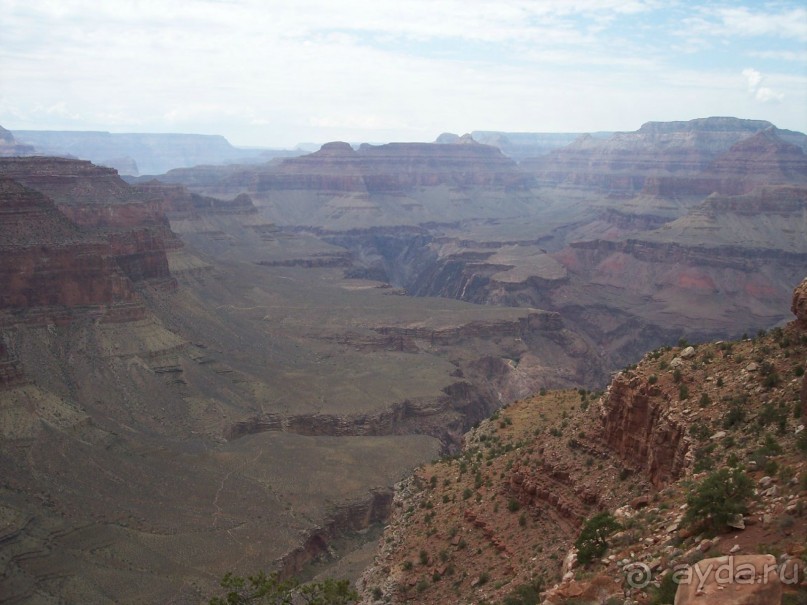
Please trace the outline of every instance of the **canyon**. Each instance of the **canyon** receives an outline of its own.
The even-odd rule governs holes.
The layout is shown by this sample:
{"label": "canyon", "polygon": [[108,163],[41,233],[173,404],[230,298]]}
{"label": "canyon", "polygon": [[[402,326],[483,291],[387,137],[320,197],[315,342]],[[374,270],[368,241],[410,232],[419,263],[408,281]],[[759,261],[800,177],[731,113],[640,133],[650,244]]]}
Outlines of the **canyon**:
{"label": "canyon", "polygon": [[[649,123],[633,133],[601,133],[579,137],[442,136],[440,143],[326,144],[316,153],[271,162],[177,168],[161,175],[135,178],[83,160],[12,153],[0,158],[0,423],[2,438],[0,501],[3,587],[15,602],[113,600],[127,594],[127,602],[199,602],[227,570],[249,573],[271,565],[288,575],[307,572],[312,561],[339,569],[331,553],[339,540],[370,535],[395,509],[392,486],[430,459],[459,452],[467,431],[507,405],[544,389],[603,389],[616,369],[637,362],[647,351],[676,341],[734,337],[783,322],[807,261],[807,137],[758,121],[711,117],[687,123]],[[666,484],[688,465],[681,423],[658,426],[652,393],[623,374],[612,383],[602,407],[607,434],[598,444],[578,443],[593,458],[616,455],[648,485]],[[559,540],[599,504],[593,485],[578,489],[548,455],[543,466],[525,468],[511,489],[552,500]],[[629,439],[655,430],[640,448]]]}

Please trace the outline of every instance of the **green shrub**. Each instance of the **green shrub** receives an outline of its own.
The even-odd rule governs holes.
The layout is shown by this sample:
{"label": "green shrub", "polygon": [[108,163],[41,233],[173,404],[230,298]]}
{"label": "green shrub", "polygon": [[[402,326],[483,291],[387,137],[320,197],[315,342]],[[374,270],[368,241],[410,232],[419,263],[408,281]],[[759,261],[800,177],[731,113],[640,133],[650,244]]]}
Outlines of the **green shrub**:
{"label": "green shrub", "polygon": [[578,561],[584,565],[602,556],[606,551],[608,547],[607,538],[621,527],[614,517],[607,512],[601,512],[586,521],[575,544],[578,551]]}
{"label": "green shrub", "polygon": [[740,469],[721,468],[709,475],[687,495],[687,501],[688,507],[684,521],[691,524],[705,522],[713,531],[719,531],[723,529],[731,518],[738,514],[747,512],[747,500],[753,495],[753,481]]}
{"label": "green shrub", "polygon": [[670,572],[663,577],[658,588],[651,589],[649,605],[659,605],[672,604],[674,601],[678,586],[678,582],[676,582],[677,574]]}
{"label": "green shrub", "polygon": [[723,429],[730,429],[744,422],[746,415],[745,410],[736,404],[730,407],[723,420]]}
{"label": "green shrub", "polygon": [[504,605],[537,605],[540,601],[540,593],[543,589],[543,584],[541,580],[537,580],[529,584],[525,584],[515,587],[511,593],[505,597],[502,603]]}

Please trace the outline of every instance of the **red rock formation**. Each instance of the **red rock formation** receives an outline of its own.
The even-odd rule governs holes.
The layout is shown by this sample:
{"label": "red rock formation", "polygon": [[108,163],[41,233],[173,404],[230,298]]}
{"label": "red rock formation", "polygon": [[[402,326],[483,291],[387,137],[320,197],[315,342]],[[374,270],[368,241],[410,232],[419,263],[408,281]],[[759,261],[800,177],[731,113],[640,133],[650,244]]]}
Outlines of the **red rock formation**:
{"label": "red rock formation", "polygon": [[147,198],[124,182],[113,169],[96,166],[88,162],[61,158],[45,157],[11,158],[0,161],[0,173],[44,194],[53,200],[59,210],[74,223],[107,238],[112,253],[127,276],[133,281],[156,280],[169,285],[173,284],[166,255],[166,248],[179,248],[182,244],[172,232],[158,200]]}
{"label": "red rock formation", "polygon": [[18,312],[40,308],[51,308],[50,316],[59,315],[58,310],[92,307],[105,311],[107,306],[120,305],[137,308],[140,316],[145,312],[138,304],[129,279],[123,274],[111,253],[109,243],[103,238],[86,233],[68,221],[44,195],[29,189],[10,179],[0,177],[0,248],[2,252],[0,268],[0,308]]}
{"label": "red rock formation", "polygon": [[796,317],[799,324],[803,329],[807,330],[807,278],[805,278],[794,290],[792,299],[791,310]]}
{"label": "red rock formation", "polygon": [[655,486],[663,486],[678,477],[684,467],[688,444],[684,437],[686,433],[686,423],[669,414],[669,403],[659,397],[657,390],[638,378],[629,378],[621,374],[614,379],[602,401],[603,441],[617,453],[627,466],[644,471]]}

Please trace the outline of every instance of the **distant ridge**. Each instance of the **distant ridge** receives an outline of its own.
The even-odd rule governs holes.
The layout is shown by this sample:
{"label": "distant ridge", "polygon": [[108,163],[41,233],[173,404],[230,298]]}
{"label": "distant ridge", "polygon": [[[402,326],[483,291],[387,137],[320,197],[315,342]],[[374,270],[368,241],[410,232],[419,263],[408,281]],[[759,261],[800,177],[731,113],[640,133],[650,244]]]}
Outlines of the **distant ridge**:
{"label": "distant ridge", "polygon": [[288,150],[246,149],[234,147],[224,136],[218,135],[163,133],[113,133],[102,131],[59,131],[19,130],[12,133],[17,140],[33,145],[43,153],[89,160],[95,163],[115,168],[123,174],[134,176],[141,174],[162,174],[171,169],[207,164],[246,163],[269,161],[275,157],[290,157],[302,153]]}

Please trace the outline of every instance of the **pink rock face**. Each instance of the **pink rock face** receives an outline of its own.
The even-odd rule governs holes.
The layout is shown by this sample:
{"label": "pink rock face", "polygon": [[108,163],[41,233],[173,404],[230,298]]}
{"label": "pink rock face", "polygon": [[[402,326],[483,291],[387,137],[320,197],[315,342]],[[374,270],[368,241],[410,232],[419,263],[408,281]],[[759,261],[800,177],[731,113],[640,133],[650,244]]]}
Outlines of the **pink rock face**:
{"label": "pink rock face", "polygon": [[720,605],[779,605],[782,599],[783,581],[788,581],[787,574],[782,573],[774,555],[749,555],[727,556],[705,559],[692,566],[679,584],[673,605],[690,605],[699,604]]}

